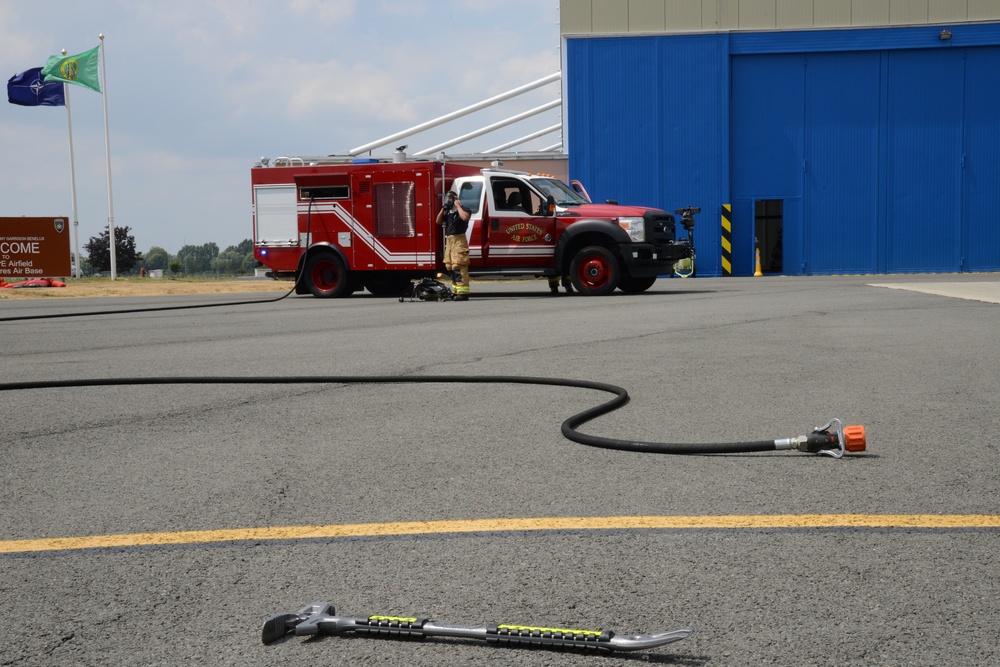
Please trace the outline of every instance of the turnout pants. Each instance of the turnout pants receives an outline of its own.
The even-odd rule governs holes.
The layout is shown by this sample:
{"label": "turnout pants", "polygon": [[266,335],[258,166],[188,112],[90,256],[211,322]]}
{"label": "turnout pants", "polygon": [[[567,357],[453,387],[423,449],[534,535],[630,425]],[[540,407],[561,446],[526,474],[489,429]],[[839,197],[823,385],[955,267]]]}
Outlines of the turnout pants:
{"label": "turnout pants", "polygon": [[447,270],[452,274],[453,288],[456,295],[463,294],[468,295],[470,290],[468,269],[469,265],[469,252],[468,241],[465,234],[449,235],[445,237],[445,244],[444,263]]}

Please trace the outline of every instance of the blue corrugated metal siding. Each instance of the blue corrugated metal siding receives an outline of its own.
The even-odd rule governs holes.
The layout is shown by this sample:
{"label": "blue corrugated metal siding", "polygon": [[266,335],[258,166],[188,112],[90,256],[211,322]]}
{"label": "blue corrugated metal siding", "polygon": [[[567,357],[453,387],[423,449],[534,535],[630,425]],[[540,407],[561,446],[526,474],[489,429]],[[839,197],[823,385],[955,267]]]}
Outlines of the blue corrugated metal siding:
{"label": "blue corrugated metal siding", "polygon": [[964,52],[901,51],[888,53],[887,181],[886,185],[887,271],[892,272],[957,271],[960,254],[959,222],[960,218],[960,181]]}
{"label": "blue corrugated metal siding", "polygon": [[570,176],[582,181],[595,201],[614,199],[624,203],[650,205],[671,211],[688,205],[702,207],[696,232],[699,275],[717,275],[720,271],[719,210],[727,193],[723,189],[728,171],[728,150],[725,144],[728,102],[724,85],[728,80],[728,51],[726,38],[712,34],[669,39],[640,37],[567,40],[567,90],[569,166]]}
{"label": "blue corrugated metal siding", "polygon": [[785,202],[783,225],[783,274],[873,272],[876,266],[877,179],[880,60],[878,53],[850,54],[795,54],[768,56],[744,56],[733,59],[732,146],[732,190],[734,202],[734,233],[740,262],[734,261],[737,276],[753,273],[753,201],[778,198]]}
{"label": "blue corrugated metal siding", "polygon": [[803,179],[802,167],[804,144],[804,59],[801,54],[772,56],[749,56],[732,59],[731,141],[731,189],[733,202],[733,253],[734,275],[751,275],[754,270],[754,201],[761,199],[780,199],[784,201],[783,258],[786,273],[801,264],[801,202]]}
{"label": "blue corrugated metal siding", "polygon": [[1000,138],[1000,88],[997,83],[1000,69],[1000,47],[970,49],[966,61],[965,84],[965,129],[962,173],[964,178],[963,201],[963,234],[962,255],[965,261],[962,269],[972,271],[1000,271]]}
{"label": "blue corrugated metal siding", "polygon": [[[567,84],[570,103],[576,111],[570,125],[570,143],[578,149],[571,152],[570,175],[583,182],[596,202],[611,199],[630,203],[651,202],[662,198],[662,182],[658,177],[658,151],[666,131],[662,126],[671,121],[670,110],[660,107],[659,83],[665,75],[657,56],[658,50],[655,40],[604,39],[575,58],[571,49],[569,66],[588,73],[587,77],[574,77]],[[586,155],[600,155],[601,159],[572,163],[573,152]]]}
{"label": "blue corrugated metal siding", "polygon": [[806,145],[803,163],[804,183],[804,218],[803,263],[800,267],[786,266],[785,273],[829,274],[874,272],[876,267],[878,206],[878,141],[880,58],[878,53],[862,52],[845,54],[810,54],[806,57],[805,128]]}
{"label": "blue corrugated metal siding", "polygon": [[734,58],[732,66],[731,140],[732,144],[732,193],[768,193],[779,195],[801,195],[803,140],[803,109],[804,85],[803,56],[797,55]]}
{"label": "blue corrugated metal siding", "polygon": [[[567,40],[568,136],[571,175],[584,181],[595,196],[671,208],[701,205],[697,239],[699,275],[720,275],[718,213],[723,202],[733,204],[733,275],[751,275],[753,268],[753,201],[778,198],[784,201],[782,270],[786,273],[866,273],[1000,269],[1000,85],[1000,24],[955,26],[951,43],[934,40],[919,48],[934,33],[923,27],[850,32],[768,33],[759,39],[746,34]],[[885,40],[884,49],[871,48],[875,37]],[[858,46],[857,50],[838,52],[840,44]],[[968,46],[993,41],[994,46]]]}

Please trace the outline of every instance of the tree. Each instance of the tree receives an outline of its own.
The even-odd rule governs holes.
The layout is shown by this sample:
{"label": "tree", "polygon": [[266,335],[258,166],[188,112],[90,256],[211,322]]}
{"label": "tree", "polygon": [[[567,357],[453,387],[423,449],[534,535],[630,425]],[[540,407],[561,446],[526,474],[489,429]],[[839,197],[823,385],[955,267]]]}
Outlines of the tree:
{"label": "tree", "polygon": [[253,271],[257,264],[253,251],[253,242],[248,238],[238,244],[229,246],[217,256],[214,262],[214,266],[217,272],[223,274],[237,274],[241,275]]}
{"label": "tree", "polygon": [[[142,261],[142,254],[136,251],[135,238],[128,233],[132,230],[129,226],[115,227],[116,271],[123,273],[128,273]],[[110,271],[111,267],[109,233],[106,228],[100,236],[92,237],[84,247],[88,254],[90,263],[94,271],[102,272]]]}
{"label": "tree", "polygon": [[227,249],[218,255],[213,261],[214,268],[217,273],[230,275],[235,274],[242,273],[242,264],[246,256],[231,249]]}
{"label": "tree", "polygon": [[169,267],[170,257],[168,252],[161,247],[153,246],[147,252],[145,258],[145,268],[154,270],[159,269],[165,269]]}
{"label": "tree", "polygon": [[234,251],[243,255],[252,254],[254,249],[252,239],[245,239],[238,244],[230,246],[225,250],[230,251]]}
{"label": "tree", "polygon": [[189,274],[194,273],[207,272],[212,270],[212,262],[219,254],[218,246],[213,241],[200,246],[188,245],[183,246],[177,253],[177,258],[180,262],[184,272]]}
{"label": "tree", "polygon": [[252,252],[245,256],[244,261],[242,267],[243,272],[248,273],[253,273],[257,267],[262,266],[257,260]]}

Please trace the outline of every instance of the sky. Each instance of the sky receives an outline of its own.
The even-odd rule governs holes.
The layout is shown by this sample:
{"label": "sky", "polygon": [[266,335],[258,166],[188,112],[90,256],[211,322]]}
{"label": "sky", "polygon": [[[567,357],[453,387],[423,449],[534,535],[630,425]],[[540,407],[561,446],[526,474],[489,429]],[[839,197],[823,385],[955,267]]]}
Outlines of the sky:
{"label": "sky", "polygon": [[[68,86],[76,179],[80,247],[107,228],[109,211],[104,112],[106,95],[111,162],[111,197],[115,227],[129,226],[141,253],[156,245],[174,254],[183,246],[215,242],[221,249],[252,237],[250,169],[259,157],[341,154],[560,71],[558,0],[87,0],[0,0],[0,64],[7,77],[45,64],[50,55],[83,53],[103,42],[106,76],[102,81],[103,95],[79,86]],[[0,114],[0,216],[72,217],[69,127],[65,107],[24,107],[3,103]],[[560,98],[558,82],[436,129],[428,130],[373,151],[374,156],[391,156],[394,146],[407,143],[411,154]],[[517,124],[447,149],[450,154],[480,152],[561,122],[558,107]],[[515,150],[537,150],[560,142],[555,132],[520,146]]]}

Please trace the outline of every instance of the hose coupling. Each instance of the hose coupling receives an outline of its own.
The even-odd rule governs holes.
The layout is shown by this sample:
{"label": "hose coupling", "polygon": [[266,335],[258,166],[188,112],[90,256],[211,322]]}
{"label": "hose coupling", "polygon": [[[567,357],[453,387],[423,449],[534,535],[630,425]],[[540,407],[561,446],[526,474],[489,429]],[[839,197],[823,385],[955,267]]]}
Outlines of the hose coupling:
{"label": "hose coupling", "polygon": [[775,450],[797,449],[802,452],[819,454],[839,459],[847,452],[861,452],[866,450],[866,436],[864,427],[860,425],[843,426],[841,419],[833,418],[824,425],[816,428],[809,434],[775,440]]}

